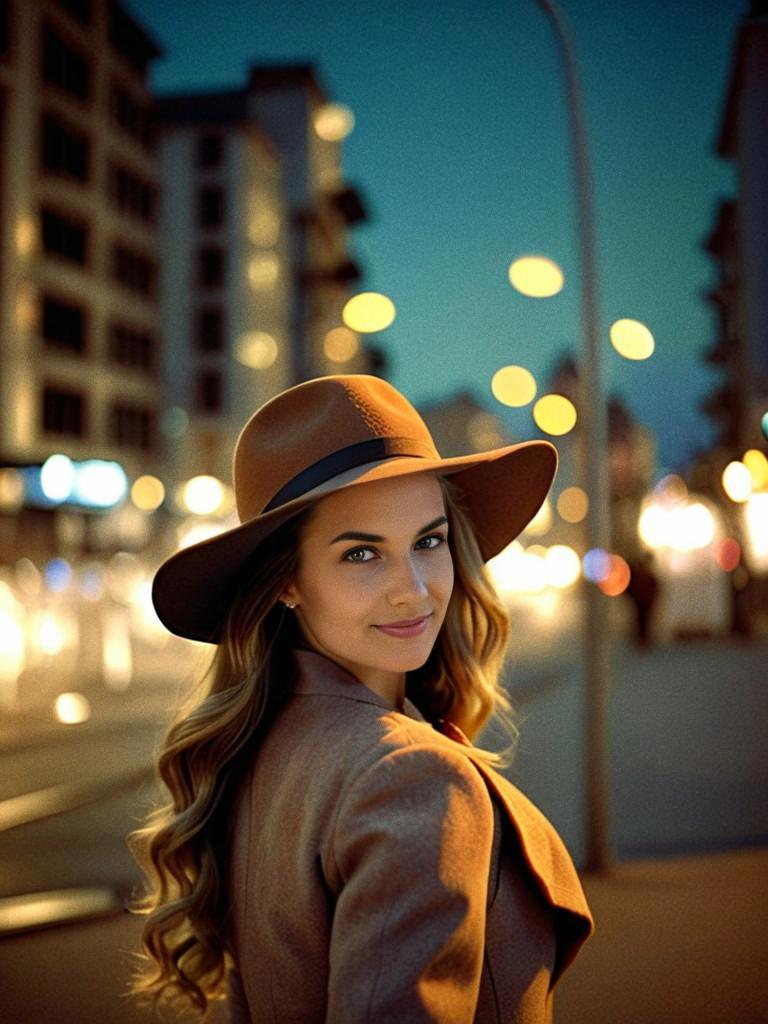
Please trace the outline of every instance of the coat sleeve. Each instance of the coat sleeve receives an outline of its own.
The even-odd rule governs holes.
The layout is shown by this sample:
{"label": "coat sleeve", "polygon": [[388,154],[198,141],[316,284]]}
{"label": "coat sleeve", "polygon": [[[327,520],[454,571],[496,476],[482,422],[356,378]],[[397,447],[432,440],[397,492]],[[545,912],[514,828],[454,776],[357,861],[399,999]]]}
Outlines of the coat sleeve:
{"label": "coat sleeve", "polygon": [[339,884],[331,935],[327,1022],[378,1022],[464,1024],[474,1018],[483,964],[487,891],[494,825],[491,799],[481,775],[461,752],[417,744],[387,753],[356,780],[341,806],[333,835],[333,853]]}

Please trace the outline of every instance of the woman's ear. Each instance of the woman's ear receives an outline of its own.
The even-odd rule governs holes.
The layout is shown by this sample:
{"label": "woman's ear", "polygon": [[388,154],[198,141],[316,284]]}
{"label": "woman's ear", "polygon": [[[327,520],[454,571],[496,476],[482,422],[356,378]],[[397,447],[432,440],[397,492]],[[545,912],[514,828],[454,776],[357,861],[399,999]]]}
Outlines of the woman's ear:
{"label": "woman's ear", "polygon": [[289,584],[279,595],[278,600],[290,607],[295,607],[298,603],[298,595],[295,587],[293,584]]}

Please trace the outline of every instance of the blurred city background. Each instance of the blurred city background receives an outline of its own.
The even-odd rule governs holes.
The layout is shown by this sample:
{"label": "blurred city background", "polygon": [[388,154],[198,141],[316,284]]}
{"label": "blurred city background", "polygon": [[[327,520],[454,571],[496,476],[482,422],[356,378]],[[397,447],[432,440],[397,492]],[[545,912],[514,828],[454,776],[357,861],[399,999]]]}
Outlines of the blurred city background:
{"label": "blurred city background", "polygon": [[[768,747],[768,129],[768,6],[764,0],[623,3],[565,0],[583,93],[586,131],[577,139],[592,163],[587,224],[571,128],[574,114],[549,3],[292,3],[196,0],[0,0],[0,1008],[0,1022],[149,1020],[122,997],[137,924],[121,908],[139,877],[124,842],[158,793],[152,760],[173,710],[204,672],[211,648],[167,634],[149,598],[154,570],[171,551],[237,524],[229,467],[237,434],[252,411],[280,390],[315,375],[364,371],[391,379],[421,410],[444,457],[539,437],[552,438],[562,457],[553,492],[523,536],[489,564],[514,620],[506,683],[520,716],[521,746],[508,775],[553,819],[580,867],[591,868],[590,715],[589,606],[598,608],[606,663],[603,824],[609,857],[586,882],[599,919],[589,970],[564,982],[559,1022],[768,1022]],[[585,344],[590,287],[599,343],[596,363]]]}

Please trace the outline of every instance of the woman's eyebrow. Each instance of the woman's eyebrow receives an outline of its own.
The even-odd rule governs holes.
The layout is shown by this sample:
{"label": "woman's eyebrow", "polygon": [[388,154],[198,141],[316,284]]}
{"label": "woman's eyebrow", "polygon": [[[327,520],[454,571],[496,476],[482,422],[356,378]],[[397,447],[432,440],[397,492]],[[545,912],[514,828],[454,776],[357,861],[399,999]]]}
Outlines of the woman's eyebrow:
{"label": "woman's eyebrow", "polygon": [[[345,540],[363,541],[381,543],[385,542],[386,538],[379,535],[353,531],[347,531],[335,537],[329,544],[333,544]],[[444,515],[438,517],[417,531],[416,536],[420,536],[432,530],[441,525],[449,523],[447,517]]]}

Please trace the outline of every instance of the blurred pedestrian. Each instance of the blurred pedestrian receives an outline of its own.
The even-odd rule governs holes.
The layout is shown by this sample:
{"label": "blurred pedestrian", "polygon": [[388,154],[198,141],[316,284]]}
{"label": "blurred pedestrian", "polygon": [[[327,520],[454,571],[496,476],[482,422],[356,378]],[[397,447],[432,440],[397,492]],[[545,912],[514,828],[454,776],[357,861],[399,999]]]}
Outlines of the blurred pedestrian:
{"label": "blurred pedestrian", "polygon": [[233,467],[240,526],[175,553],[157,572],[152,595],[160,618],[174,634],[216,644],[205,692],[171,726],[159,757],[159,771],[172,799],[129,839],[149,884],[132,909],[147,914],[142,933],[146,973],[137,976],[133,990],[163,1000],[177,996],[204,1012],[210,1000],[228,994],[232,1022],[549,1022],[553,986],[592,929],[591,916],[573,864],[553,825],[492,766],[501,760],[471,742],[492,713],[510,714],[498,679],[509,631],[508,615],[485,574],[484,563],[514,539],[538,511],[553,478],[557,454],[548,442],[534,441],[442,460],[420,415],[398,390],[371,375],[335,375],[311,380],[282,392],[255,412],[238,437]]}
{"label": "blurred pedestrian", "polygon": [[659,589],[659,581],[653,570],[650,556],[642,555],[639,559],[630,564],[630,579],[626,592],[633,605],[634,619],[634,628],[633,633],[636,644],[641,647],[648,647],[651,643],[651,629],[653,612],[657,601]]}

